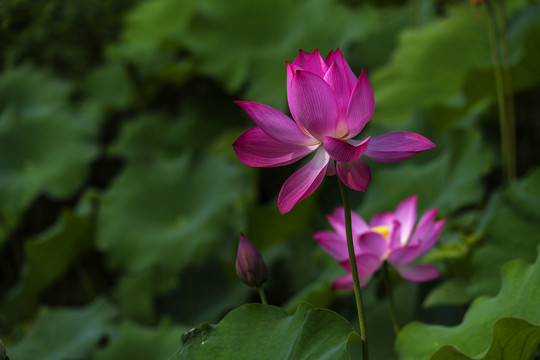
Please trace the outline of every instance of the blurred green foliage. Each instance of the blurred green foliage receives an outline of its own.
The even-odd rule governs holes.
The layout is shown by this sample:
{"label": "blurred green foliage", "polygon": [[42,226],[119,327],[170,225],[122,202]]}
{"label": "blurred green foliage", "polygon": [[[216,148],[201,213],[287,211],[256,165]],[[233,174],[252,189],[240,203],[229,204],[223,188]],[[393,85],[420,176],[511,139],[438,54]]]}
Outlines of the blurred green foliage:
{"label": "blurred green foliage", "polygon": [[[494,338],[527,330],[526,320],[534,330],[540,321],[532,303],[516,302],[523,297],[538,299],[538,285],[524,278],[531,270],[540,236],[540,162],[537,145],[540,141],[540,5],[537,1],[515,0],[505,2],[512,78],[516,107],[519,181],[502,188],[498,116],[485,8],[463,0],[358,1],[341,0],[113,0],[2,0],[0,6],[0,334],[11,359],[167,359],[179,349],[182,333],[205,322],[216,328],[239,325],[227,319],[254,308],[237,306],[259,300],[254,292],[236,280],[234,269],[238,233],[243,231],[264,254],[271,278],[265,286],[270,303],[287,309],[258,309],[278,322],[315,310],[300,304],[306,300],[316,307],[329,307],[356,325],[353,294],[332,292],[329,285],[344,271],[316,246],[311,234],[329,226],[324,216],[341,203],[335,180],[328,177],[314,194],[285,215],[278,214],[276,194],[297,165],[271,169],[252,169],[239,163],[230,144],[254,123],[232,102],[239,99],[268,104],[286,112],[285,61],[292,61],[301,49],[325,53],[339,46],[357,75],[365,67],[374,89],[377,110],[365,131],[368,136],[390,131],[415,131],[436,142],[437,148],[399,164],[369,163],[374,177],[366,193],[351,193],[353,206],[366,220],[376,213],[392,210],[404,197],[419,194],[419,212],[438,206],[440,218],[448,219],[438,247],[425,260],[438,264],[444,276],[433,284],[406,284],[393,274],[398,312],[403,325],[417,319],[432,324],[457,325],[446,329],[416,322],[406,327],[397,342],[397,354],[403,358],[426,359],[444,345],[457,345],[470,357],[488,349],[495,324]],[[364,290],[372,358],[398,358],[390,345],[394,338],[379,275]],[[329,326],[341,321],[335,358],[347,358],[345,347],[351,328],[339,315],[324,311]],[[472,347],[459,336],[466,327],[468,332],[483,332]],[[352,359],[361,356],[358,343],[347,345]],[[455,356],[445,347],[436,356]],[[432,342],[409,340],[419,336]],[[472,306],[463,319],[463,307]],[[501,289],[500,267],[505,273]]]}

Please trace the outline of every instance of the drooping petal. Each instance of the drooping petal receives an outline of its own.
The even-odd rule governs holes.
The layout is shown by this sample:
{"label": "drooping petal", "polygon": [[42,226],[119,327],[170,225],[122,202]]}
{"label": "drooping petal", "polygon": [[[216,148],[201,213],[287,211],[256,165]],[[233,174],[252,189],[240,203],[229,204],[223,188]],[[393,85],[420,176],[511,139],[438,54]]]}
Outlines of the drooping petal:
{"label": "drooping petal", "polygon": [[290,90],[287,95],[290,109],[297,124],[307,130],[309,134],[318,139],[322,142],[325,136],[335,134],[338,117],[338,106],[333,92],[329,85],[320,77],[309,72],[298,70],[295,74],[291,82]]}
{"label": "drooping petal", "polygon": [[339,162],[349,162],[357,159],[364,154],[369,145],[370,137],[367,137],[364,141],[347,140],[347,141],[334,138],[335,137],[327,136],[324,139],[324,146],[326,150],[329,154],[331,158]]}
{"label": "drooping petal", "polygon": [[373,137],[366,152],[366,156],[378,162],[395,162],[407,159],[416,155],[426,150],[436,147],[436,145],[428,139],[418,134],[410,132],[391,132],[379,136]]}
{"label": "drooping petal", "polygon": [[446,221],[447,220],[440,220],[435,223],[430,234],[428,235],[426,239],[421,242],[418,256],[424,255],[426,253],[433,248],[439,237],[443,227],[445,225]]}
{"label": "drooping petal", "polygon": [[357,77],[353,72],[345,59],[339,48],[335,51],[331,51],[325,60],[326,63],[330,66],[332,62],[336,62],[339,68],[343,73],[347,80],[349,88],[349,92],[351,92],[355,85],[357,81]]}
{"label": "drooping petal", "polygon": [[[348,274],[343,276],[335,280],[332,286],[332,290],[342,290],[347,291],[352,290],[354,289],[353,278],[351,273]],[[359,282],[361,287],[363,287],[368,284],[372,276],[368,275],[369,276],[359,276]]]}
{"label": "drooping petal", "polygon": [[314,145],[319,142],[315,139],[310,137],[303,131],[299,127],[292,119],[278,110],[266,105],[252,102],[242,101],[235,101],[262,130],[270,137],[279,142],[290,144],[303,145]]}
{"label": "drooping petal", "polygon": [[344,261],[348,259],[348,254],[346,241],[345,237],[342,236],[335,232],[331,231],[320,231],[313,235],[314,238],[324,251],[334,258],[339,262]]}
{"label": "drooping petal", "polygon": [[[326,217],[332,226],[341,237],[345,239],[346,238],[345,223],[345,215],[343,206],[335,209],[333,214]],[[356,213],[351,210],[351,223],[353,238],[356,238],[365,232],[369,231],[369,228],[363,219]]]}
{"label": "drooping petal", "polygon": [[334,93],[337,101],[339,114],[335,137],[339,138],[345,136],[348,132],[347,121],[346,117],[350,95],[350,90],[344,73],[339,69],[337,64],[333,62],[323,78],[327,82]]}
{"label": "drooping petal", "polygon": [[348,187],[355,190],[360,191],[365,191],[371,179],[371,174],[370,169],[368,165],[361,157],[357,159],[349,162],[338,162],[336,165],[337,173],[343,183]]}
{"label": "drooping petal", "polygon": [[316,49],[307,58],[304,66],[304,70],[312,73],[322,78],[323,78],[328,69],[328,67],[322,58],[318,50]]}
{"label": "drooping petal", "polygon": [[418,223],[416,229],[409,242],[409,244],[414,245],[419,245],[429,237],[433,230],[435,223],[435,219],[438,209],[434,208],[435,209],[431,209],[424,214]]}
{"label": "drooping petal", "polygon": [[412,246],[393,248],[388,257],[389,262],[395,265],[403,265],[408,264],[415,259],[418,255],[419,246],[410,245]]}
{"label": "drooping petal", "polygon": [[[356,255],[356,261],[359,275],[364,276],[373,274],[380,266],[382,263],[381,258],[377,254],[369,252],[363,252]],[[349,272],[351,272],[351,265],[348,258],[344,261],[340,262],[340,264],[343,268]]]}
{"label": "drooping petal", "polygon": [[409,281],[414,282],[422,282],[432,280],[438,278],[440,274],[439,270],[435,266],[431,265],[423,264],[419,264],[417,265],[409,265],[395,266],[396,269],[403,278]]}
{"label": "drooping petal", "polygon": [[[388,249],[388,244],[382,235],[378,233],[374,232],[367,232],[358,237],[358,244],[359,252],[369,252],[375,254],[379,259],[383,259]],[[355,252],[357,247],[355,243]]]}
{"label": "drooping petal", "polygon": [[417,212],[417,195],[414,195],[402,201],[397,207],[394,213],[394,218],[400,223],[401,229],[401,237],[400,241],[402,245],[406,244],[410,236],[416,222]]}
{"label": "drooping petal", "polygon": [[309,146],[305,146],[281,143],[268,136],[260,127],[257,126],[248,130],[238,137],[233,146],[235,152],[240,161],[246,165],[256,167],[272,167],[288,165],[296,161],[310,153],[316,149],[318,145]]}
{"label": "drooping petal", "polygon": [[373,114],[375,105],[373,91],[366,74],[363,69],[362,72],[357,81],[352,91],[348,107],[347,118],[347,124],[349,132],[348,138],[352,138],[359,134],[366,124],[371,118]]}
{"label": "drooping petal", "polygon": [[322,181],[325,175],[329,160],[329,156],[322,146],[320,147],[315,154],[312,160],[311,160],[304,166],[291,175],[286,181],[281,189],[278,198],[278,207],[281,214],[287,213],[298,203],[315,191]]}
{"label": "drooping petal", "polygon": [[394,216],[393,212],[384,212],[386,213],[381,213],[373,216],[371,220],[369,225],[371,228],[379,226],[386,226],[392,228],[394,220]]}

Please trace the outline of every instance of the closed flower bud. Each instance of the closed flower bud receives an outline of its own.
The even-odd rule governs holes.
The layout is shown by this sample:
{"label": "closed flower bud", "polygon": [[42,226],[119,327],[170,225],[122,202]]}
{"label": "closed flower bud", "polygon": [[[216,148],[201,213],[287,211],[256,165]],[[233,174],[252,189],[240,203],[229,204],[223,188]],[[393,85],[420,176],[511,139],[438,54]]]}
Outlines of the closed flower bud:
{"label": "closed flower bud", "polygon": [[259,286],[267,280],[267,269],[261,254],[259,252],[251,242],[241,233],[239,243],[237,257],[235,266],[237,275],[241,281],[250,286]]}

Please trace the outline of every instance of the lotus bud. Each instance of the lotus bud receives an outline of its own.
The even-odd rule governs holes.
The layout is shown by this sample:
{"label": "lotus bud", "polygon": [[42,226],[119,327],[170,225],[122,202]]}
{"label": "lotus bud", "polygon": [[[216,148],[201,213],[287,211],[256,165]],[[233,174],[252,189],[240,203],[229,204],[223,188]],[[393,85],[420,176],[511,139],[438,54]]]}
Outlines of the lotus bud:
{"label": "lotus bud", "polygon": [[250,286],[258,287],[267,280],[267,269],[261,254],[249,240],[240,232],[240,237],[236,262],[235,266],[237,275],[241,281]]}

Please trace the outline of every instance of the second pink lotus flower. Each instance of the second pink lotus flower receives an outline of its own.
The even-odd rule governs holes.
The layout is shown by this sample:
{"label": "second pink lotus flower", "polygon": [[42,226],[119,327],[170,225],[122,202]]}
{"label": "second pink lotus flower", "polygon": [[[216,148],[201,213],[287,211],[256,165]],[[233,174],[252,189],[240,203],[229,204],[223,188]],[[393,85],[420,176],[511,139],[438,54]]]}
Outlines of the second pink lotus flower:
{"label": "second pink lotus flower", "polygon": [[[435,266],[424,264],[410,264],[414,259],[427,253],[435,244],[438,239],[446,220],[435,221],[437,209],[431,209],[425,213],[416,226],[417,212],[417,196],[413,195],[401,202],[394,212],[388,212],[376,215],[371,219],[369,226],[357,213],[351,212],[353,239],[361,287],[366,285],[375,271],[386,261],[393,265],[401,276],[405,279],[412,282],[421,282],[431,280],[439,277],[439,271]],[[344,208],[337,208],[332,215],[327,217],[335,231],[320,231],[313,236],[319,244],[326,252],[337,260],[349,273],[337,279],[332,286],[336,290],[353,290],[353,283],[346,241],[344,212]]]}
{"label": "second pink lotus flower", "polygon": [[362,154],[378,162],[394,162],[406,159],[435,146],[432,142],[419,134],[407,132],[393,132],[361,140],[353,140],[363,129],[374,113],[374,95],[364,70],[357,79],[338,48],[323,59],[316,49],[312,54],[301,51],[292,64],[287,61],[287,96],[292,119],[278,110],[262,104],[244,101],[236,101],[257,125],[243,133],[233,144],[237,156],[246,165],[257,167],[274,167],[288,165],[313,152],[314,157],[285,181],[278,198],[278,206],[281,213],[287,213],[298,203],[315,191],[325,176],[337,174],[346,186],[354,190],[365,191],[371,179],[370,166],[361,158]]}

